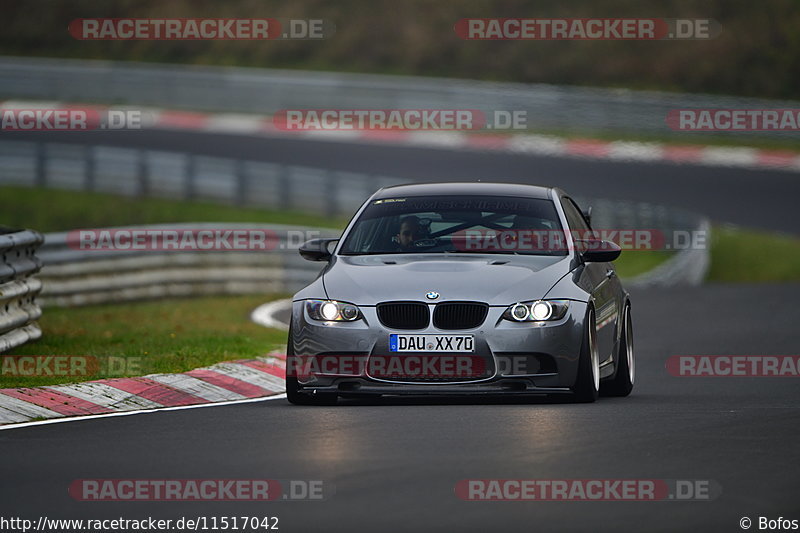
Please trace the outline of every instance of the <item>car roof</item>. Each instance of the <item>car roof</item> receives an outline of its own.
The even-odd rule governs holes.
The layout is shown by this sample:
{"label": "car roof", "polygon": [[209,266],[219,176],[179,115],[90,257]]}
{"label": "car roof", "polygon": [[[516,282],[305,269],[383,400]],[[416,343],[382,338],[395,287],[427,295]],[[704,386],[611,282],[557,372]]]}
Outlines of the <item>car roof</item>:
{"label": "car roof", "polygon": [[519,196],[533,198],[550,198],[551,187],[533,185],[509,183],[477,182],[439,182],[435,183],[421,183],[396,185],[383,188],[374,194],[373,199],[388,198],[394,198],[400,196],[456,195],[476,195]]}

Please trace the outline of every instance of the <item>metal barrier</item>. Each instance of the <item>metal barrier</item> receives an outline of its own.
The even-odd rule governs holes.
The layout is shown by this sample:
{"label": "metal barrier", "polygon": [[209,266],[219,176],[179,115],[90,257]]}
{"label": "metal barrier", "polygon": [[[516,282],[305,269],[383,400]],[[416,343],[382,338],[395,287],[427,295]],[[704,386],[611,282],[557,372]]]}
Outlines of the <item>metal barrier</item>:
{"label": "metal barrier", "polygon": [[41,301],[43,305],[69,306],[181,296],[295,292],[310,282],[322,270],[322,264],[305,261],[296,250],[307,238],[338,237],[338,232],[327,229],[252,224],[210,223],[193,223],[128,227],[124,229],[164,230],[255,230],[269,236],[269,251],[191,251],[103,250],[80,249],[77,242],[71,241],[68,233],[47,233],[39,256],[45,265],[40,276],[43,284]]}
{"label": "metal barrier", "polygon": [[203,156],[184,153],[123,148],[20,141],[0,141],[0,184],[48,187],[136,196],[152,196],[172,199],[207,200],[245,206],[301,211],[333,217],[349,215],[378,188],[407,181],[401,178],[330,170],[318,168]]}
{"label": "metal barrier", "polygon": [[41,331],[36,321],[42,314],[35,298],[42,286],[41,281],[31,276],[40,270],[42,263],[34,253],[43,241],[43,237],[40,233],[29,230],[12,230],[0,228],[0,353],[29,341],[41,337]]}
{"label": "metal barrier", "polygon": [[[177,296],[267,293],[293,293],[306,285],[319,274],[323,265],[302,259],[296,249],[305,239],[320,237],[338,237],[338,232],[328,229],[249,224],[197,223],[129,227],[124,229],[160,230],[256,230],[272,236],[270,251],[203,251],[181,252],[82,249],[68,233],[47,234],[40,255],[45,265],[41,272],[43,305],[70,306]],[[678,226],[685,232],[709,230],[707,221],[686,213],[677,213],[645,204],[597,201],[593,216],[597,228],[647,228],[668,232]],[[626,281],[626,285],[695,285],[701,283],[708,267],[708,249],[687,248],[675,254],[651,273]]]}
{"label": "metal barrier", "polygon": [[[243,68],[172,65],[64,59],[0,57],[0,98],[17,98],[79,102],[145,105],[181,109],[271,114],[282,109],[325,108],[364,109],[415,108],[440,109],[477,109],[489,113],[498,110],[527,112],[528,127],[536,130],[626,132],[643,132],[685,136],[686,132],[674,132],[664,124],[667,112],[677,108],[798,108],[800,102],[710,95],[590,88],[541,84],[503,83],[437,78]],[[786,132],[759,132],[759,136],[788,136]]]}

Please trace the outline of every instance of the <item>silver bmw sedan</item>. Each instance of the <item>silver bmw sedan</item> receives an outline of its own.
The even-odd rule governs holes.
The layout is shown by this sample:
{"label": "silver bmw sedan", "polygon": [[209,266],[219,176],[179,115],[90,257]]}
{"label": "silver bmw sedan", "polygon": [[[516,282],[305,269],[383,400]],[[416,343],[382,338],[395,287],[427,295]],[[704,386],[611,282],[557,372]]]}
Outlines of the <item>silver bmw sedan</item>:
{"label": "silver bmw sedan", "polygon": [[634,383],[634,356],[630,298],[617,277],[612,261],[620,255],[619,245],[595,237],[589,216],[565,192],[553,187],[479,182],[475,183],[433,183],[395,186],[379,190],[364,203],[338,239],[313,239],[299,249],[304,259],[326,262],[318,278],[294,296],[287,350],[287,397],[293,404],[334,404],[339,397],[418,395],[562,395],[578,402],[594,402],[599,395],[628,396]]}

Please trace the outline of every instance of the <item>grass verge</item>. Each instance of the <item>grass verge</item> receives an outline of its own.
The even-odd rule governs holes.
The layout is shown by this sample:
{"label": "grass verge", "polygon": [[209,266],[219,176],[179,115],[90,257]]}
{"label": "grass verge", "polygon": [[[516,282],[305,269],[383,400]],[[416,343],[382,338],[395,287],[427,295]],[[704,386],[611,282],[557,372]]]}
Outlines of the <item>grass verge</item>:
{"label": "grass verge", "polygon": [[174,200],[151,198],[125,197],[111,194],[12,186],[0,186],[0,224],[8,226],[33,229],[43,232],[67,231],[71,229],[168,223],[197,222],[266,223],[324,227],[345,227],[347,219],[334,219],[297,212],[225,205],[207,202]]}
{"label": "grass verge", "polygon": [[183,372],[223,361],[261,356],[286,343],[286,333],[280,330],[265,328],[250,321],[249,314],[256,306],[283,295],[248,295],[241,296],[207,297],[72,308],[47,308],[39,322],[43,330],[43,339],[19,347],[3,355],[46,355],[89,356],[86,375],[73,375],[26,377],[13,374],[12,358],[3,357],[0,388],[36,386],[157,373]]}
{"label": "grass verge", "polygon": [[794,236],[758,231],[727,226],[718,226],[712,231],[711,242],[711,264],[706,281],[723,282],[800,282],[800,239]]}
{"label": "grass verge", "polygon": [[614,263],[615,268],[619,277],[624,279],[634,277],[645,273],[660,265],[660,264],[674,256],[675,252],[670,251],[652,250],[623,250],[622,254]]}

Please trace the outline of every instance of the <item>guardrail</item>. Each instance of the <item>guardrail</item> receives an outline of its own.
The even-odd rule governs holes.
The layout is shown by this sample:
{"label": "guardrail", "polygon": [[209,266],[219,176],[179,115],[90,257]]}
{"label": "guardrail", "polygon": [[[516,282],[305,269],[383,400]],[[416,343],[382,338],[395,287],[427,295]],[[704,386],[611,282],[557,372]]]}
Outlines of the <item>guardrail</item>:
{"label": "guardrail", "polygon": [[41,337],[41,331],[36,321],[42,314],[35,298],[42,286],[41,281],[31,276],[40,270],[42,263],[34,253],[43,241],[43,237],[40,233],[29,230],[12,230],[0,228],[0,353],[29,341]]}
{"label": "guardrail", "polygon": [[291,165],[285,165],[182,153],[101,146],[88,146],[57,143],[41,143],[22,141],[0,141],[0,184],[49,187],[136,196],[150,196],[173,199],[208,200],[238,205],[300,211],[332,217],[350,215],[368,196],[381,187],[406,181],[401,178]]}
{"label": "guardrail", "polygon": [[[45,265],[41,272],[43,305],[70,306],[177,296],[267,293],[292,293],[305,286],[319,274],[323,265],[302,259],[296,249],[305,239],[320,237],[338,237],[338,231],[319,228],[303,228],[275,225],[212,223],[194,223],[129,227],[124,229],[196,231],[245,229],[260,231],[272,236],[270,251],[180,251],[102,250],[81,249],[68,233],[54,233],[45,235],[45,243],[39,254]],[[693,231],[708,231],[708,221],[685,212],[676,212],[657,206],[600,200],[594,202],[593,219],[597,228],[644,228],[667,232],[677,227],[687,234]],[[708,267],[708,249],[688,248],[678,252],[652,272],[627,281],[625,285],[695,285],[701,283]]]}
{"label": "guardrail", "polygon": [[[535,130],[626,132],[643,132],[685,136],[686,132],[674,132],[665,125],[666,112],[678,108],[798,108],[800,102],[710,95],[590,88],[541,84],[503,83],[455,79],[243,68],[173,65],[64,59],[0,57],[0,98],[15,98],[159,106],[165,108],[271,114],[281,109],[326,108],[359,109],[419,108],[428,109],[477,109],[489,113],[498,110],[526,112],[528,127]],[[759,136],[788,136],[786,132],[759,132]]]}
{"label": "guardrail", "polygon": [[[151,196],[187,200],[204,199],[217,202],[281,210],[289,209],[337,217],[351,215],[371,193],[381,187],[406,182],[404,178],[335,171],[326,169],[201,156],[183,153],[122,148],[19,141],[0,141],[0,183],[102,192],[133,196]],[[66,245],[66,234],[49,234],[41,253],[45,263],[43,301],[48,304],[75,305],[120,299],[137,299],[154,296],[263,291],[291,292],[312,279],[314,265],[301,260],[297,254],[281,255],[283,248],[262,256],[249,252],[229,252],[225,254],[134,254],[115,252],[109,256],[71,250]],[[582,204],[594,206],[594,226],[599,228],[660,230],[669,236],[676,231],[693,232],[703,225],[701,217],[684,211],[654,205],[580,198]],[[708,250],[683,250],[672,260],[664,264],[657,275],[633,281],[644,284],[672,283],[700,284],[707,268]],[[269,227],[285,235],[289,228]],[[213,227],[234,227],[230,223]]]}
{"label": "guardrail", "polygon": [[128,227],[124,229],[219,230],[247,229],[261,231],[272,237],[269,241],[273,249],[266,251],[196,251],[190,252],[172,251],[166,252],[134,250],[81,250],[68,239],[68,233],[47,233],[39,256],[45,265],[40,276],[43,284],[41,301],[43,305],[68,306],[180,296],[295,292],[310,282],[322,270],[322,264],[303,260],[296,249],[305,238],[326,237],[338,237],[338,232],[328,229],[291,227],[278,225],[193,223]]}

